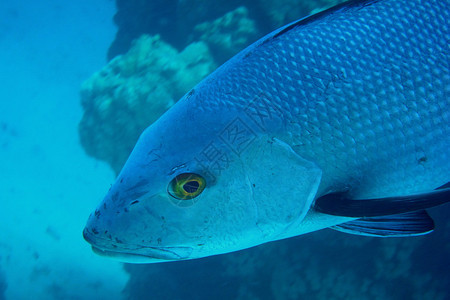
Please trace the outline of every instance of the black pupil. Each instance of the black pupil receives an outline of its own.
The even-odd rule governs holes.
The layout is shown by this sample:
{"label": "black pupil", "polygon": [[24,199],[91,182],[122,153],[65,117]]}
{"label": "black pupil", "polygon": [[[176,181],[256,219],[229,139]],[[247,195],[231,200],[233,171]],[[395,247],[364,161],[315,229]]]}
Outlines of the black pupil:
{"label": "black pupil", "polygon": [[192,180],[194,181],[190,181],[183,185],[183,189],[188,193],[194,193],[198,190],[199,186],[199,182]]}

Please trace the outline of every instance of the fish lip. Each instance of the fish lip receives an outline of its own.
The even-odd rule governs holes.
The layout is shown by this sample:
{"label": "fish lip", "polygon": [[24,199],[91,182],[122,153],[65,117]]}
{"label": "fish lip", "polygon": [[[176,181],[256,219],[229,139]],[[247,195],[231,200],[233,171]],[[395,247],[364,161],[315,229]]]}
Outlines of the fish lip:
{"label": "fish lip", "polygon": [[192,251],[192,247],[166,247],[154,246],[132,245],[123,245],[119,246],[112,244],[111,240],[95,236],[87,227],[83,231],[83,237],[91,245],[93,252],[99,255],[113,258],[123,262],[136,263],[145,263],[182,260],[188,259]]}
{"label": "fish lip", "polygon": [[115,259],[122,262],[131,263],[150,263],[159,262],[172,261],[183,260],[183,258],[173,252],[167,252],[163,249],[151,248],[152,251],[145,255],[143,254],[139,254],[123,251],[121,250],[115,251],[107,249],[104,249],[91,245],[93,252],[99,255]]}

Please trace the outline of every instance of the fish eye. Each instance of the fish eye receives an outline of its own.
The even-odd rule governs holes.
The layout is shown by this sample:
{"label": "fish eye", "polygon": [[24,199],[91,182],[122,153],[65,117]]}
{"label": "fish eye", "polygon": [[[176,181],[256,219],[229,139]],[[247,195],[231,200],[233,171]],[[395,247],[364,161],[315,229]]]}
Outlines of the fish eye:
{"label": "fish eye", "polygon": [[196,197],[202,193],[206,186],[206,182],[204,178],[198,174],[192,173],[182,173],[173,178],[169,184],[168,189],[168,193],[175,198],[179,200],[187,200],[192,199]]}

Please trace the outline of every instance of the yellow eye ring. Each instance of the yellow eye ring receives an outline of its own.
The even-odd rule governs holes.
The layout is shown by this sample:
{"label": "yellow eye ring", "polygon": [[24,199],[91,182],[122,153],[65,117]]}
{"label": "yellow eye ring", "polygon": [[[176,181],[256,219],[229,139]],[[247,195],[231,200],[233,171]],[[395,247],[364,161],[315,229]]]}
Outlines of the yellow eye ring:
{"label": "yellow eye ring", "polygon": [[168,189],[168,193],[175,198],[181,200],[188,200],[192,199],[196,197],[202,193],[206,186],[206,182],[204,178],[198,174],[192,173],[183,173],[176,176],[169,184]]}

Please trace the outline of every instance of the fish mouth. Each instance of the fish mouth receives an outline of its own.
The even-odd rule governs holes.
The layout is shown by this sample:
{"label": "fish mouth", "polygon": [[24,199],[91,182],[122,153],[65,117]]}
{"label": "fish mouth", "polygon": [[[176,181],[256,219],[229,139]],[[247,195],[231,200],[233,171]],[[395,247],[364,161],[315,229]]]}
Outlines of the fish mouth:
{"label": "fish mouth", "polygon": [[188,247],[160,247],[136,245],[130,245],[122,244],[118,245],[109,240],[96,236],[86,228],[83,231],[83,236],[86,241],[91,244],[92,249],[94,253],[123,262],[130,263],[152,263],[174,261],[184,260],[189,259],[189,257],[192,252],[192,248]]}
{"label": "fish mouth", "polygon": [[117,260],[121,262],[132,263],[152,263],[174,261],[186,259],[181,257],[175,253],[167,250],[163,248],[158,249],[152,247],[151,249],[147,248],[148,252],[146,255],[120,251],[113,251],[99,248],[93,245],[92,246],[93,252],[101,256],[103,256]]}

